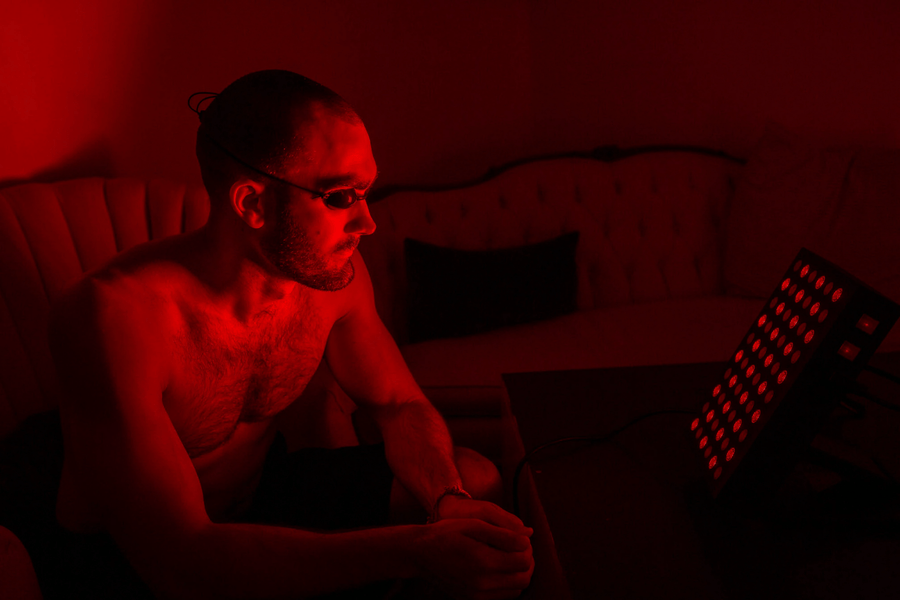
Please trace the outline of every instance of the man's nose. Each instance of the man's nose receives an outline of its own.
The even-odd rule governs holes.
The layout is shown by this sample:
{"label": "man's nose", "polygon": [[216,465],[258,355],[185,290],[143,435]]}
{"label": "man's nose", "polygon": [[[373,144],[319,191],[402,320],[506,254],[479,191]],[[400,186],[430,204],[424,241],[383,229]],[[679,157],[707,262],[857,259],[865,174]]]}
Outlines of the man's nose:
{"label": "man's nose", "polygon": [[353,207],[351,207],[347,210],[354,211],[353,215],[345,228],[345,232],[360,235],[369,235],[375,232],[376,225],[370,214],[367,201],[363,200],[358,200]]}

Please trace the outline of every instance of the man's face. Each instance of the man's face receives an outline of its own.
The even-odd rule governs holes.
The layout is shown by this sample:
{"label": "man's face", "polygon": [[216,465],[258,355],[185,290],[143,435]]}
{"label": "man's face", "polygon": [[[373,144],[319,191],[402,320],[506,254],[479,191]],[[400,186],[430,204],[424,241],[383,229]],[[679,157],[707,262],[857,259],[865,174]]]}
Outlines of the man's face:
{"label": "man's face", "polygon": [[[262,254],[286,277],[314,289],[326,291],[336,291],[347,287],[354,279],[354,269],[350,259],[360,237],[374,232],[375,227],[365,202],[359,201],[346,210],[328,207],[322,198],[313,198],[312,194],[284,184],[274,184],[276,201],[274,220],[267,220],[261,242]],[[307,188],[324,192],[353,187],[361,195],[367,192],[378,175],[368,136],[362,123],[353,123],[323,111],[302,126],[307,156],[282,176],[286,179]]]}

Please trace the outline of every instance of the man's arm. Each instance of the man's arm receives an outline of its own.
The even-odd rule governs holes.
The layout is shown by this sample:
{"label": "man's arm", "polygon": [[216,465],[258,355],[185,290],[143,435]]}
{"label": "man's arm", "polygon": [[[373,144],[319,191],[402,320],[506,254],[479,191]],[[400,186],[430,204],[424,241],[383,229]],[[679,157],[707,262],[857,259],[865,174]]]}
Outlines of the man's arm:
{"label": "man's arm", "polygon": [[269,526],[212,523],[206,513],[201,486],[193,466],[163,406],[162,395],[168,380],[165,343],[159,332],[165,328],[161,315],[137,307],[131,297],[102,282],[84,281],[54,310],[51,326],[51,347],[65,392],[60,404],[67,464],[90,503],[104,516],[104,526],[148,585],[165,597],[267,598],[315,595],[384,579],[415,576],[420,570],[409,554],[421,546],[421,528],[407,526],[333,534],[323,534]]}

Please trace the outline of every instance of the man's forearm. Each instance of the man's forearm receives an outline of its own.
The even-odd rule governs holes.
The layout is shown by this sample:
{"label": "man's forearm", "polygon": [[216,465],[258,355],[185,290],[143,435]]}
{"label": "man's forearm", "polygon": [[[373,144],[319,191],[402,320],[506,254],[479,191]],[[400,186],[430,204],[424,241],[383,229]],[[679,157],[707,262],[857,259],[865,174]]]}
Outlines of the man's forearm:
{"label": "man's forearm", "polygon": [[453,443],[443,417],[426,399],[406,403],[389,416],[378,421],[384,441],[387,460],[396,477],[420,502],[429,511],[445,486],[461,485],[461,479],[455,463]]}
{"label": "man's forearm", "polygon": [[157,584],[167,596],[193,598],[302,598],[358,587],[377,581],[419,576],[418,568],[412,560],[420,526],[400,526],[332,533],[320,533],[275,526],[230,523],[226,524],[210,524],[153,568],[156,573],[166,573]]}

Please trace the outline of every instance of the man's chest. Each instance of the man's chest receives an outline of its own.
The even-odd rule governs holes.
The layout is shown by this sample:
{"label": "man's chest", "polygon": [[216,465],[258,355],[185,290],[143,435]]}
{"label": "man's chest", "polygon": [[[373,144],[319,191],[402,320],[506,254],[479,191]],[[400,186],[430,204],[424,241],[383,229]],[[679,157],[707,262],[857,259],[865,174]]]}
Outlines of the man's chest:
{"label": "man's chest", "polygon": [[259,319],[247,325],[233,323],[210,315],[194,314],[185,319],[185,326],[174,345],[172,377],[163,401],[174,425],[191,457],[199,456],[220,446],[228,441],[240,423],[255,423],[271,419],[295,400],[303,391],[322,359],[332,320],[315,310],[304,310],[287,315]]}

